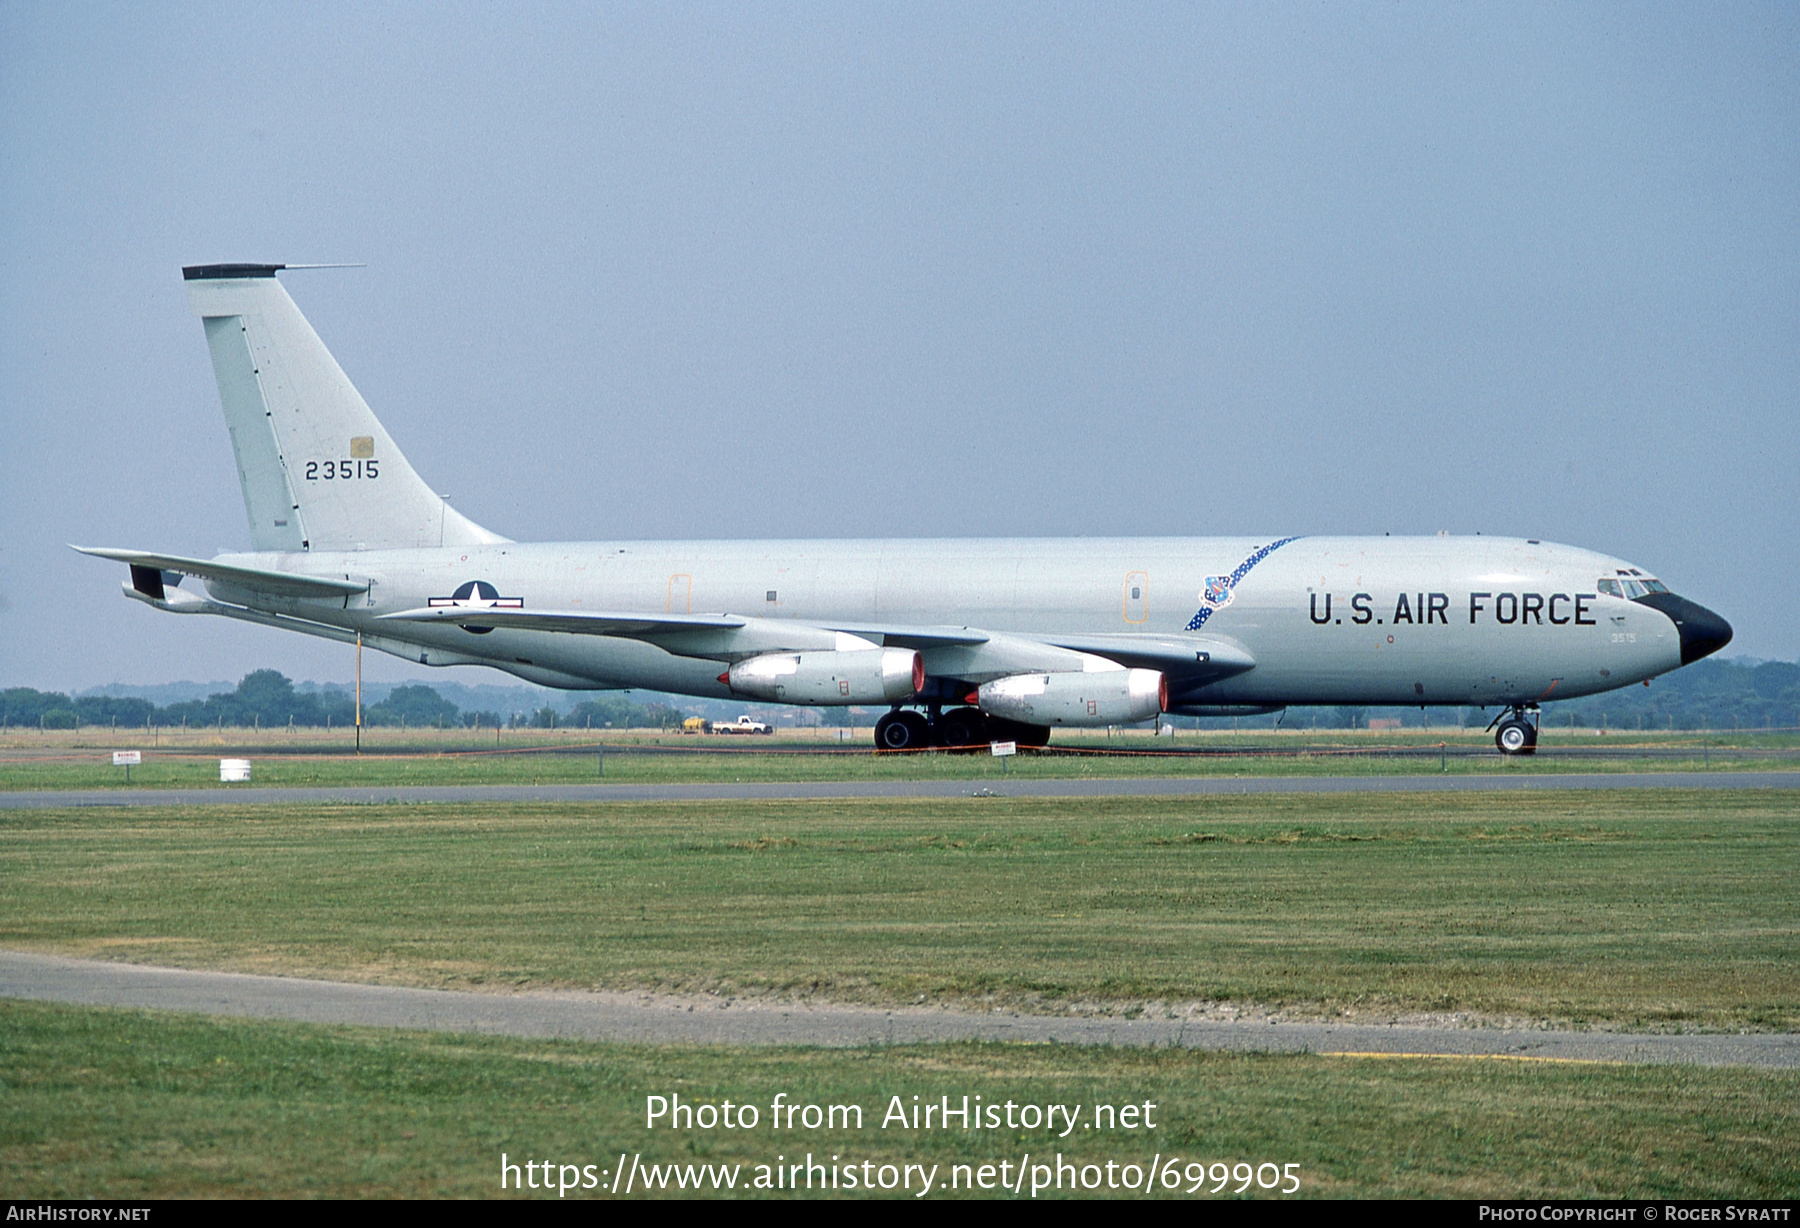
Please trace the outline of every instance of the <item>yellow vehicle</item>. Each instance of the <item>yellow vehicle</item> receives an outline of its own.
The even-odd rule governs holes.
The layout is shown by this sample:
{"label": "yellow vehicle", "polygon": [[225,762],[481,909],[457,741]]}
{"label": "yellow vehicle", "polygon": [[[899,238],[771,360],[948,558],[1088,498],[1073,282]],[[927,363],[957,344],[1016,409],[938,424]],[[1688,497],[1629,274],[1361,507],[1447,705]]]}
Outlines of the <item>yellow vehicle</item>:
{"label": "yellow vehicle", "polygon": [[711,722],[703,718],[695,716],[684,719],[681,730],[684,734],[704,734],[712,731]]}

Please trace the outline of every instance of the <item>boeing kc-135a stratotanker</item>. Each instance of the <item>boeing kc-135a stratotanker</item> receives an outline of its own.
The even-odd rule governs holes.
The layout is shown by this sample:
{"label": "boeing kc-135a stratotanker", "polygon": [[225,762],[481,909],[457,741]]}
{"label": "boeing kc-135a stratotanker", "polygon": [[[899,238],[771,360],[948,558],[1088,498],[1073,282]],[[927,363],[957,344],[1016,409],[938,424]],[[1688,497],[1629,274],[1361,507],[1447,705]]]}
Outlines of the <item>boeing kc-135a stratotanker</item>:
{"label": "boeing kc-135a stratotanker", "polygon": [[454,510],[417,475],[275,277],[283,265],[230,264],[184,268],[191,306],[203,322],[249,516],[251,550],[206,560],[137,550],[77,548],[130,566],[126,594],[162,611],[218,615],[368,646],[429,666],[488,665],[545,686],[573,689],[644,689],[715,698],[738,696],[785,704],[887,706],[874,735],[882,749],[972,746],[996,739],[1041,746],[1054,728],[1123,725],[1170,714],[1251,715],[1294,705],[1493,706],[1498,747],[1515,755],[1536,749],[1538,704],[1643,682],[1721,649],[1732,636],[1727,622],[1623,559],[1545,541],[1486,537],[1343,537],[623,541],[525,544],[492,533]]}

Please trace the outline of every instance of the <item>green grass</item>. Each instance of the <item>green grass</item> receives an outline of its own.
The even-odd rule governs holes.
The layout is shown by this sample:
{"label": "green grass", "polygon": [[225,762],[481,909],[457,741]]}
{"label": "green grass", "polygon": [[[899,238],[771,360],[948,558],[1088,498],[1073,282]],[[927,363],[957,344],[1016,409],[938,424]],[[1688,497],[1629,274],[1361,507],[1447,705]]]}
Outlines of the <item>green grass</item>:
{"label": "green grass", "polygon": [[[144,748],[144,763],[129,772],[132,788],[219,787],[218,758],[242,756],[254,760],[252,787],[614,783],[967,780],[1230,776],[1408,775],[1422,773],[1497,775],[1700,770],[1800,770],[1800,740],[1784,735],[1697,735],[1603,739],[1546,733],[1542,753],[1527,760],[1502,757],[1485,734],[1448,731],[1420,734],[1377,733],[1213,734],[1156,740],[1136,732],[1109,740],[1104,735],[1058,733],[1048,754],[1022,754],[1003,764],[989,755],[878,754],[866,745],[868,731],[857,731],[858,742],[818,755],[819,741],[799,737],[729,743],[700,738],[620,736],[603,759],[599,735],[506,733],[499,747],[466,735],[379,730],[361,757],[322,735],[230,730],[219,736],[191,734],[174,747]],[[137,734],[109,740],[99,729],[33,743],[32,736],[14,735],[0,751],[0,790],[125,788],[126,772],[109,761],[112,748],[142,746]],[[1583,749],[1620,750],[1630,746],[1656,750],[1654,756],[1592,757],[1565,752]],[[666,754],[628,753],[629,747],[659,745]],[[1451,753],[1440,760],[1437,743],[1448,741]],[[1393,747],[1425,752],[1394,755]]]}
{"label": "green grass", "polygon": [[1795,1028],[1800,1015],[1800,791],[1634,791],[1616,794],[1237,796],[1166,799],[1009,799],[576,805],[270,806],[0,812],[0,945],[115,959],[435,986],[639,987],[897,1001],[1003,1002],[1050,1010],[1227,1000],[1367,1018],[1420,1010],[1648,1027]]}
{"label": "green grass", "polygon": [[[1590,1198],[1790,1198],[1800,1191],[1800,1072],[1672,1067],[1401,1060],[979,1044],[848,1050],[738,1050],[515,1040],[225,1020],[25,1003],[0,1003],[0,1185],[11,1198],[498,1196],[500,1157],[612,1167],[621,1151],[650,1163],[743,1164],[743,1185],[776,1156],[937,1165],[941,1181],[955,1165],[1063,1157],[1075,1164],[1164,1160],[1296,1163],[1303,1196]],[[1044,1129],[970,1133],[878,1128],[890,1096],[1073,1104],[1155,1102],[1156,1131],[1078,1132],[1061,1141]],[[677,1092],[691,1102],[769,1103],[778,1091],[803,1102],[862,1105],[865,1128],[772,1133],[765,1107],[758,1130],[673,1132],[643,1128],[644,1097]]]}

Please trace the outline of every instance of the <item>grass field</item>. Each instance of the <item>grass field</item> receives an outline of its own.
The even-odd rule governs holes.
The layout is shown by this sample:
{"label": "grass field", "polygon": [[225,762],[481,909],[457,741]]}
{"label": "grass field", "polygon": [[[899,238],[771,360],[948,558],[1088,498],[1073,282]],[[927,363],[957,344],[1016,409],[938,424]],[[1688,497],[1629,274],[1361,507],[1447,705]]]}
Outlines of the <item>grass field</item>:
{"label": "grass field", "polygon": [[1424,772],[1495,775],[1684,770],[1800,770],[1800,737],[1785,733],[1608,735],[1546,731],[1541,753],[1529,759],[1503,758],[1480,731],[1306,731],[1237,734],[1225,731],[1155,738],[1141,731],[1057,733],[1050,754],[1022,754],[1004,764],[988,755],[876,754],[861,729],[848,744],[812,731],[785,731],[776,739],[696,737],[646,732],[507,731],[497,737],[454,730],[366,730],[364,754],[356,755],[342,731],[230,730],[156,734],[153,747],[142,734],[91,729],[67,733],[13,733],[0,738],[0,790],[120,788],[127,784],[127,772],[110,764],[111,749],[142,749],[145,762],[128,773],[133,788],[218,787],[218,758],[227,756],[253,759],[253,787],[283,785],[367,786],[480,784],[655,783],[737,781],[999,779],[1005,774],[1040,779],[1093,777],[1279,775],[1400,775]]}
{"label": "grass field", "polygon": [[1371,1020],[1422,1011],[1638,1027],[1795,1028],[1800,1016],[1800,791],[1634,791],[1616,794],[1241,796],[1171,799],[1011,799],[578,805],[280,806],[0,812],[0,945],[105,958],[437,987],[623,987],[1127,1011],[1226,1001]]}
{"label": "grass field", "polygon": [[[947,1045],[847,1051],[666,1048],[443,1036],[0,1002],[0,1188],[13,1198],[498,1196],[501,1157],[613,1168],[621,1151],[648,1164],[741,1164],[740,1189],[777,1156],[933,1166],[946,1182],[954,1165],[1021,1161],[1146,1165],[1152,1160],[1296,1164],[1301,1196],[1594,1197],[1793,1197],[1800,1189],[1800,1072],[1473,1061],[1416,1061],[1003,1045]],[[1078,1132],[1066,1140],[1045,1129],[970,1133],[877,1128],[890,1096],[963,1096],[1041,1104],[1156,1103],[1156,1131]],[[864,1129],[769,1131],[766,1107],[756,1131],[648,1132],[643,1127],[644,1096],[676,1092],[692,1102],[770,1103],[777,1091],[804,1102],[862,1105]]]}

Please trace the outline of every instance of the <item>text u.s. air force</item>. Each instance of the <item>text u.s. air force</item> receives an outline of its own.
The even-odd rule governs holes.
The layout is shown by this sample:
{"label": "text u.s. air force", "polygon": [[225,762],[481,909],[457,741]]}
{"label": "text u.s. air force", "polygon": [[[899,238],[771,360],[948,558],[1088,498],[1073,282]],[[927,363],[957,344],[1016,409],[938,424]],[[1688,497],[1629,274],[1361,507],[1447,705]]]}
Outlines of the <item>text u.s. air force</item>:
{"label": "text u.s. air force", "polygon": [[[1598,595],[1593,593],[1471,592],[1466,597],[1467,619],[1471,626],[1487,619],[1502,625],[1597,626],[1591,607]],[[1317,625],[1343,625],[1346,614],[1353,625],[1450,625],[1452,601],[1450,594],[1437,592],[1401,593],[1394,599],[1391,614],[1377,614],[1376,598],[1368,592],[1354,593],[1344,605],[1331,592],[1311,594],[1310,620]],[[1386,610],[1385,599],[1379,608]]]}

